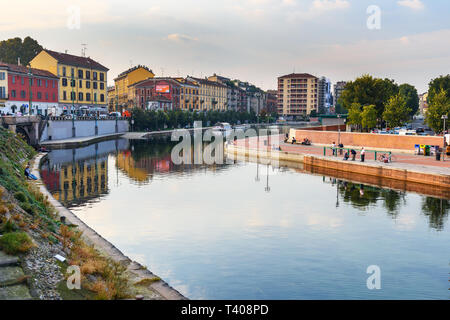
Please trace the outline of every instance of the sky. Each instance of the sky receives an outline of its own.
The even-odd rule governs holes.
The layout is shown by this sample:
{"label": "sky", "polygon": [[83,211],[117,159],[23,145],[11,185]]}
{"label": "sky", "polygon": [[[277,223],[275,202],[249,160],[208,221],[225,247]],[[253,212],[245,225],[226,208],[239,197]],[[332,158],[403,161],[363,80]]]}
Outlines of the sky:
{"label": "sky", "polygon": [[47,49],[81,55],[82,44],[86,44],[86,55],[109,68],[108,85],[122,71],[139,64],[147,65],[158,76],[209,76],[214,73],[250,82],[264,89],[276,89],[278,76],[294,72],[309,73],[330,78],[333,83],[343,80],[352,80],[363,74],[393,79],[399,84],[410,83],[421,93],[425,92],[431,79],[450,73],[450,1],[446,0],[194,0],[79,0],[23,0],[19,1],[1,0],[3,14],[0,23],[0,39],[31,36]]}

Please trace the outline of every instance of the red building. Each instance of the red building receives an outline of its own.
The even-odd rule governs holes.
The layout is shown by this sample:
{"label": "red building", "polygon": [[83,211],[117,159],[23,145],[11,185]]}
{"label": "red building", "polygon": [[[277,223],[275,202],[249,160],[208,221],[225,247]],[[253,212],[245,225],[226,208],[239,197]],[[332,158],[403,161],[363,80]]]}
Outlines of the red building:
{"label": "red building", "polygon": [[[40,114],[44,115],[57,113],[58,103],[58,77],[47,71],[39,69],[29,68],[22,66],[0,62],[0,72],[7,74],[7,90],[8,94],[4,107],[0,108],[0,112],[13,114],[17,112],[24,114]],[[30,106],[30,99],[31,101],[31,109]]]}
{"label": "red building", "polygon": [[136,83],[130,86],[135,92],[135,105],[145,110],[154,109],[155,103],[156,101],[158,105],[158,109],[162,109],[166,110],[170,108],[173,109],[179,109],[180,105],[180,90],[182,85],[174,79],[170,78],[151,78]]}

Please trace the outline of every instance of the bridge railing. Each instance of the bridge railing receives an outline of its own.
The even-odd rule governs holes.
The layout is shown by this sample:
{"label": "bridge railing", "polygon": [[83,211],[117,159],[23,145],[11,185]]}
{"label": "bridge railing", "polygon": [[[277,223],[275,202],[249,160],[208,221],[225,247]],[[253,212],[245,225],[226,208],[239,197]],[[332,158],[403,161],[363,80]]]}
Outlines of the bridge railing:
{"label": "bridge railing", "polygon": [[[344,155],[346,150],[348,153],[350,158],[352,157],[351,152],[351,150],[355,150],[357,155],[358,153],[360,156],[360,151],[354,148],[350,148],[330,147],[324,146],[323,153],[324,156],[335,156],[335,157]],[[384,154],[388,156],[389,162],[392,162],[392,152],[390,151],[376,150],[365,150],[365,155],[367,160],[371,158],[376,161],[379,160],[379,155],[383,155]],[[373,154],[373,157],[369,156]]]}

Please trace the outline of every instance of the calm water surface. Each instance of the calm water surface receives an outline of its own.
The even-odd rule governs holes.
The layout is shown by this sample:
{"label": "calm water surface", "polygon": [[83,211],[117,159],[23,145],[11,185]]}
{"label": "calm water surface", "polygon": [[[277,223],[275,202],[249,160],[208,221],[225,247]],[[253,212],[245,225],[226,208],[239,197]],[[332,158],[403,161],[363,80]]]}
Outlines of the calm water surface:
{"label": "calm water surface", "polygon": [[[300,169],[278,168],[260,164],[246,163],[218,166],[175,166],[170,160],[171,144],[121,140],[97,143],[83,148],[52,151],[41,169],[42,176],[52,194],[90,226],[130,257],[142,263],[186,296],[192,299],[449,299],[449,281],[450,236],[448,222],[450,200],[432,198],[416,194],[377,188],[323,176],[309,174]],[[368,265],[378,265],[381,269],[381,290],[367,290]]]}

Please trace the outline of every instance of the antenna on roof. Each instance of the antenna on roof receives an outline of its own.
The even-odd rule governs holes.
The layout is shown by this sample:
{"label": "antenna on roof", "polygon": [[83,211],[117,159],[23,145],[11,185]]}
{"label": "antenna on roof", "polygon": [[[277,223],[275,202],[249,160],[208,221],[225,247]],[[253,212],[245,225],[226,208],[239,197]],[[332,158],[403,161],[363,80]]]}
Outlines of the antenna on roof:
{"label": "antenna on roof", "polygon": [[165,76],[164,75],[164,68],[162,67],[160,67],[161,71],[161,77]]}
{"label": "antenna on roof", "polygon": [[68,50],[66,48],[65,53],[66,55],[68,51]]}
{"label": "antenna on roof", "polygon": [[16,63],[20,66],[21,65],[20,61],[20,57],[18,57],[18,62]]}
{"label": "antenna on roof", "polygon": [[85,53],[86,55],[86,52],[87,44],[81,44],[82,48],[81,52],[82,56],[82,57],[86,57]]}

